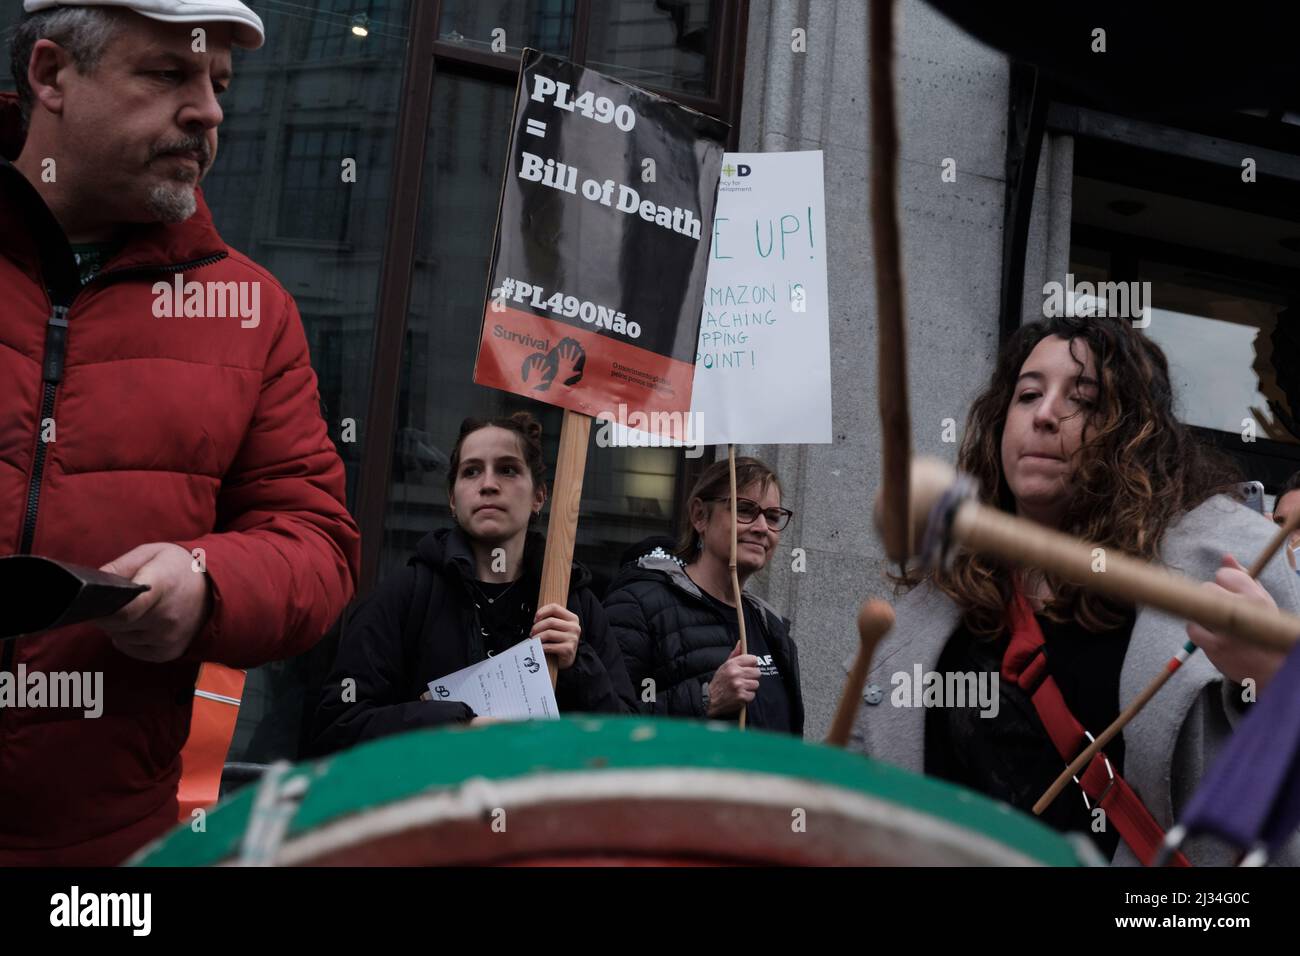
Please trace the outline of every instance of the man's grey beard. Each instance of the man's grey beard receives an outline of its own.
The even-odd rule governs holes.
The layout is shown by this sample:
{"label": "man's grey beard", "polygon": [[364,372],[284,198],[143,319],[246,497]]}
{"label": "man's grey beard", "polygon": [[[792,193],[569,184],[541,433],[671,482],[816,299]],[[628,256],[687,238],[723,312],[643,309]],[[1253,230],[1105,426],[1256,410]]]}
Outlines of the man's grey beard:
{"label": "man's grey beard", "polygon": [[150,214],[165,223],[179,223],[188,220],[197,211],[197,199],[195,193],[195,185],[179,181],[173,181],[155,185],[149,189],[146,205]]}
{"label": "man's grey beard", "polygon": [[146,206],[150,214],[165,223],[179,223],[188,219],[198,210],[195,189],[206,173],[211,163],[211,152],[204,136],[187,136],[170,143],[159,143],[152,151],[151,159],[170,154],[191,151],[199,154],[199,171],[191,174],[188,169],[149,189]]}

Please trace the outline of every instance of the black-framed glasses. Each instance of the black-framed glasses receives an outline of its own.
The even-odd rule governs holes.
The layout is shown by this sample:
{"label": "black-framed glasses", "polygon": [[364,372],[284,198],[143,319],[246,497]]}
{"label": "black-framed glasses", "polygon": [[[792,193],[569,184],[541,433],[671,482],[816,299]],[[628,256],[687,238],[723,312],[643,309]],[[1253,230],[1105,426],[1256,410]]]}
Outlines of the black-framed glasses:
{"label": "black-framed glasses", "polygon": [[[794,513],[790,510],[781,507],[762,509],[758,503],[746,498],[738,498],[736,510],[738,524],[751,524],[762,514],[769,528],[775,531],[781,531],[787,526]],[[707,500],[719,502],[729,502],[731,497],[712,497]]]}

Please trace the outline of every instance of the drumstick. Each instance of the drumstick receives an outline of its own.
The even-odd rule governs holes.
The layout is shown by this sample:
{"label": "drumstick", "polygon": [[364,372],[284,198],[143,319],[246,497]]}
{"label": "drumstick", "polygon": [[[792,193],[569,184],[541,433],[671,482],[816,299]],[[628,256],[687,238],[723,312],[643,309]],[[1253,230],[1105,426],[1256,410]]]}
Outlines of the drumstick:
{"label": "drumstick", "polygon": [[[729,444],[728,449],[730,489],[730,513],[731,525],[729,566],[733,596],[736,606],[740,652],[743,655],[748,653],[743,604],[737,565],[738,535],[735,448],[734,444]],[[738,718],[738,729],[745,730],[748,706],[742,703]]]}
{"label": "drumstick", "polygon": [[876,344],[878,355],[878,406],[881,422],[882,489],[887,506],[882,534],[887,557],[900,563],[908,556],[908,468],[911,455],[900,229],[898,215],[898,138],[894,76],[894,0],[871,0],[869,16],[870,178],[870,203],[877,310]]}
{"label": "drumstick", "polygon": [[1045,810],[1078,774],[1080,770],[1136,716],[1181,666],[1198,648],[1189,639],[1164,668],[1112,723],[1102,734],[1095,738],[1084,750],[1058,777],[1033,806],[1032,811],[1035,815],[1041,815]]}
{"label": "drumstick", "polygon": [[[1134,605],[1146,604],[1216,631],[1276,649],[1289,650],[1300,635],[1300,617],[1283,611],[1264,608],[1237,595],[1214,595],[1182,576],[1117,551],[1106,551],[1090,543],[968,499],[953,504],[947,537],[976,553],[988,555],[1011,565],[1050,572],[1060,579]],[[912,466],[912,522],[914,533],[925,530],[933,506],[953,487],[956,473],[951,466],[934,459],[917,459]],[[1092,571],[1099,552],[1104,558],[1106,571]]]}
{"label": "drumstick", "polygon": [[[1189,639],[1166,666],[1111,724],[1072,761],[1034,805],[1032,810],[1035,815],[1040,815],[1104,746],[1110,742],[1146,705],[1190,656],[1197,652],[1197,646]],[[1270,541],[1250,567],[1248,574],[1252,579],[1256,579],[1278,548],[1300,523],[1300,511],[1297,511]]]}
{"label": "drumstick", "polygon": [[884,600],[869,600],[862,605],[857,620],[860,644],[825,742],[833,746],[846,747],[860,702],[863,689],[875,648],[893,626],[895,618],[892,607]]}

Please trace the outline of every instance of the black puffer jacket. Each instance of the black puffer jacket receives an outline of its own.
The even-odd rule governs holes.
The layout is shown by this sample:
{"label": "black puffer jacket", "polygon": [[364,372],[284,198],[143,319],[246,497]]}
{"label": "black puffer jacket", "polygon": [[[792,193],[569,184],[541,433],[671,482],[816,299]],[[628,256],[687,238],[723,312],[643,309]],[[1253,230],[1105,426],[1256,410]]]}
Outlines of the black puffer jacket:
{"label": "black puffer jacket", "polygon": [[[422,539],[407,569],[386,579],[351,612],[344,627],[335,666],[323,689],[310,752],[323,755],[367,740],[410,730],[470,720],[475,715],[467,703],[419,700],[429,682],[487,658],[471,587],[475,564],[467,541],[459,528],[434,531]],[[633,713],[637,709],[617,642],[609,635],[604,610],[587,586],[591,576],[581,564],[573,564],[567,607],[580,618],[582,633],[574,666],[560,671],[555,695],[561,712]],[[530,533],[525,549],[523,578],[514,586],[528,604],[523,613],[531,620],[538,595],[544,538]],[[417,584],[416,563],[421,561],[432,571],[423,627],[419,634],[407,626]],[[342,680],[355,679],[355,702],[344,702]]]}
{"label": "black puffer jacket", "polygon": [[[631,685],[642,713],[706,719],[700,684],[709,682],[734,648],[734,640],[723,617],[673,558],[647,555],[618,575],[604,601],[611,633],[621,647]],[[766,640],[790,697],[791,731],[802,737],[804,718],[797,650],[789,634],[789,625],[769,604],[745,591],[742,598],[761,612]],[[645,679],[654,680],[654,701],[641,702]]]}

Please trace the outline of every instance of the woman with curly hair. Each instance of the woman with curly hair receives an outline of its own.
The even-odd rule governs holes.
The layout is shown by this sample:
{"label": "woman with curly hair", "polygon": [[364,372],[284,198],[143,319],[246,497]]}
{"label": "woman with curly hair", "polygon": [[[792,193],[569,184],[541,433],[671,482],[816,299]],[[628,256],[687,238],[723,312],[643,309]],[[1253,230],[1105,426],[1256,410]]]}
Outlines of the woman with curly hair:
{"label": "woman with curly hair", "polygon": [[[909,590],[896,606],[897,627],[878,653],[871,680],[884,694],[869,694],[855,730],[857,746],[883,759],[967,786],[1027,812],[1076,753],[1062,754],[1060,723],[1098,735],[1177,652],[1188,636],[1205,652],[1192,656],[1137,718],[1105,748],[1105,785],[1089,799],[1074,783],[1047,808],[1041,819],[1061,830],[1087,832],[1105,856],[1123,864],[1151,859],[1150,840],[1133,821],[1142,816],[1159,831],[1169,829],[1220,745],[1279,668],[1283,655],[1184,623],[1152,609],[1130,607],[1043,573],[1015,572],[978,554],[960,552],[949,567],[900,579]],[[1167,361],[1157,346],[1121,319],[1054,318],[1023,326],[1003,349],[992,381],[972,406],[957,465],[976,481],[980,501],[1099,546],[1162,564],[1214,588],[1292,612],[1300,606],[1300,590],[1280,559],[1272,560],[1257,583],[1242,568],[1268,543],[1271,525],[1232,497],[1240,477],[1226,459],[1200,445],[1176,417]],[[1192,840],[1184,852],[1194,863],[1230,863],[1222,846]],[[956,689],[992,688],[984,700]],[[1121,797],[1125,781],[1141,805]]]}

